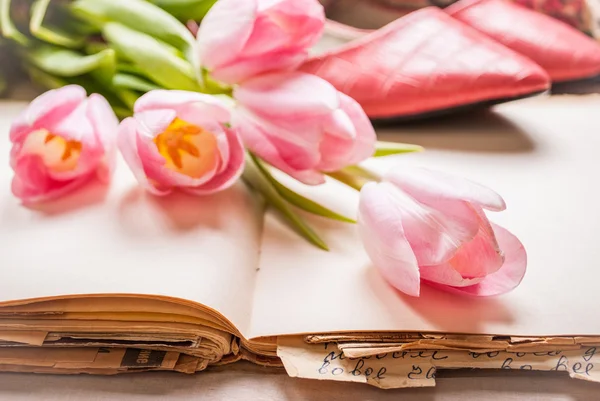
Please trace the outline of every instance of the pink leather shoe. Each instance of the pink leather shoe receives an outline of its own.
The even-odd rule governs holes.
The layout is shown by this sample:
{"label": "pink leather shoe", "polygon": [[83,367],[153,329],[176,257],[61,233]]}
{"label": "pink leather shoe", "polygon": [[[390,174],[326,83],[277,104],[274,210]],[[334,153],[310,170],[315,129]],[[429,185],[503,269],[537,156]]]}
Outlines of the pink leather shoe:
{"label": "pink leather shoe", "polygon": [[525,55],[545,69],[554,82],[561,82],[595,77],[600,74],[600,44],[568,25],[543,14],[528,9],[513,3],[502,0],[462,0],[444,9],[454,18],[476,29],[515,51]]}
{"label": "pink leather shoe", "polygon": [[[529,58],[544,68],[554,82],[563,82],[591,78],[600,74],[600,43],[562,22],[548,16],[507,0],[443,0],[356,0],[352,3],[341,1],[331,3],[330,10],[335,5],[336,13],[347,19],[363,19],[372,27],[379,27],[392,20],[400,18],[407,13],[429,3],[434,3],[443,6],[453,4],[443,9],[452,17],[476,29],[515,51]],[[354,25],[354,21],[348,21],[350,25]]]}
{"label": "pink leather shoe", "polygon": [[377,119],[422,117],[477,105],[489,105],[530,96],[546,91],[549,86],[549,78],[545,71],[536,64],[454,19],[438,8],[432,7],[419,10],[397,20],[378,30],[367,33],[338,24],[329,24],[329,31],[339,38],[358,38],[338,48],[313,57],[300,68],[305,71],[315,74],[329,81],[339,90],[356,99],[371,118]]}

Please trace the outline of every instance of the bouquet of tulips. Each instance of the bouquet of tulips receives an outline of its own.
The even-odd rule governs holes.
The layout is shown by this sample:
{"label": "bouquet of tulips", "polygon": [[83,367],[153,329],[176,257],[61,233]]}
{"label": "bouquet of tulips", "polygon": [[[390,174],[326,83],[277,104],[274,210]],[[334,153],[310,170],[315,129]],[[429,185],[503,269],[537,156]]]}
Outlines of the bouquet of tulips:
{"label": "bouquet of tulips", "polygon": [[164,196],[176,189],[200,196],[227,189],[241,177],[307,239],[325,250],[328,246],[294,209],[350,223],[356,222],[294,192],[273,176],[273,167],[307,185],[321,185],[327,176],[362,191],[358,222],[366,251],[387,280],[401,291],[418,297],[421,281],[458,293],[474,295],[496,295],[510,290],[520,283],[526,268],[524,248],[510,232],[489,223],[483,209],[502,210],[505,204],[497,193],[466,180],[422,169],[394,169],[380,179],[357,165],[367,158],[417,151],[419,146],[378,142],[372,125],[359,104],[321,78],[297,70],[323,32],[325,16],[318,0],[128,0],[18,1],[0,0],[0,26],[4,43],[8,41],[32,79],[50,90],[33,101],[14,122],[11,131],[11,165],[15,173],[11,191],[26,204],[47,201],[71,191],[96,177],[109,182],[118,149],[140,184],[155,196]]}

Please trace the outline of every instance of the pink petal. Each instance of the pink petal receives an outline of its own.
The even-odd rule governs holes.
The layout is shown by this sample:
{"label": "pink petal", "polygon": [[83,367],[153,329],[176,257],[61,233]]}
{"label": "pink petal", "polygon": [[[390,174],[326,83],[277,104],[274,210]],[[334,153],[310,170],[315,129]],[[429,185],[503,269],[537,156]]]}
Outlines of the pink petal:
{"label": "pink petal", "polygon": [[356,133],[355,138],[338,138],[327,134],[321,143],[320,151],[323,156],[318,168],[322,171],[337,171],[347,166],[356,164],[364,160],[373,155],[375,149],[376,135],[373,126],[359,104],[351,98],[340,92],[341,109],[347,117]]}
{"label": "pink petal", "polygon": [[88,100],[88,117],[93,127],[97,137],[104,148],[104,157],[103,161],[98,168],[98,176],[101,181],[107,183],[110,179],[115,168],[117,151],[116,146],[116,141],[119,122],[110,105],[103,96],[96,94],[92,94]]}
{"label": "pink petal", "polygon": [[501,248],[505,255],[505,260],[503,266],[496,272],[484,278],[480,283],[467,287],[435,286],[446,291],[462,295],[479,296],[492,296],[504,294],[516,288],[521,282],[525,274],[527,266],[527,255],[524,247],[517,237],[505,229],[492,223],[492,226]]}
{"label": "pink petal", "polygon": [[141,96],[136,102],[134,108],[134,112],[137,113],[153,110],[165,110],[170,109],[175,111],[178,115],[192,111],[196,114],[209,116],[213,119],[221,123],[228,123],[230,118],[229,106],[227,102],[217,97],[210,95],[195,92],[175,90],[153,90]]}
{"label": "pink petal", "polygon": [[340,97],[337,90],[330,84],[324,80],[314,75],[298,72],[290,72],[288,73],[273,73],[260,76],[247,81],[234,90],[234,97],[240,104],[258,114],[273,119],[279,118],[300,120],[304,118],[315,118],[315,116],[327,116],[338,108],[340,103]]}
{"label": "pink petal", "polygon": [[455,255],[448,263],[464,277],[472,278],[479,277],[484,277],[495,272],[500,269],[504,262],[504,256],[500,248],[492,228],[482,209],[478,206],[472,206],[476,211],[479,217],[479,230],[476,236],[470,241],[466,243],[457,251]]}
{"label": "pink petal", "polygon": [[145,137],[152,139],[165,131],[177,116],[175,111],[171,109],[157,109],[153,110],[147,110],[135,113],[134,117],[137,122],[141,134]]}
{"label": "pink petal", "polygon": [[87,114],[88,118],[91,123],[94,130],[99,141],[103,145],[105,152],[111,152],[116,146],[116,139],[119,122],[110,105],[104,97],[98,94],[91,94],[88,100],[88,105]]}
{"label": "pink petal", "polygon": [[308,55],[307,51],[294,48],[275,51],[260,56],[248,57],[241,55],[229,63],[212,70],[212,76],[216,79],[225,83],[233,84],[236,83],[242,83],[248,79],[261,74],[276,71],[290,71],[295,69],[301,65],[306,59]]}
{"label": "pink petal", "polygon": [[283,49],[290,45],[287,33],[283,24],[270,18],[267,13],[259,12],[254,24],[252,32],[239,56],[244,58],[255,57],[271,52]]}
{"label": "pink petal", "polygon": [[390,170],[384,177],[385,180],[393,183],[418,200],[423,203],[428,203],[429,200],[444,199],[449,199],[464,200],[481,206],[486,209],[494,211],[499,211],[504,210],[506,206],[502,198],[497,193],[486,187],[458,176],[448,174],[423,168],[402,165]]}
{"label": "pink petal", "polygon": [[44,128],[48,129],[48,126],[55,125],[69,114],[86,99],[86,92],[82,87],[75,85],[69,85],[61,88],[48,91],[34,99],[26,109],[20,113],[11,126],[10,139],[13,142],[21,141],[23,136],[34,130]]}
{"label": "pink petal", "polygon": [[[65,181],[70,181],[81,175],[87,175],[91,172],[97,170],[105,154],[105,146],[96,132],[92,120],[88,117],[89,113],[89,99],[78,105],[76,109],[55,124],[49,124],[48,129],[51,133],[59,136],[67,140],[79,141],[82,145],[82,149],[78,159],[76,168],[72,170],[60,172],[50,171],[48,173],[54,180]],[[93,101],[96,102],[97,98]]]}
{"label": "pink petal", "polygon": [[[323,32],[325,23],[325,14],[323,6],[317,1],[313,0],[284,0],[264,5],[268,13],[273,19],[277,20],[279,24],[285,28],[288,34],[288,42],[303,48],[309,48],[316,44],[320,38]],[[259,10],[263,7],[259,6]]]}
{"label": "pink petal", "polygon": [[369,183],[361,189],[358,219],[359,231],[366,251],[375,266],[392,286],[405,293],[412,296],[419,296],[420,290],[420,274],[416,258],[406,237],[402,217],[398,212],[398,207],[388,195],[388,189],[381,184]]}
{"label": "pink petal", "polygon": [[[381,182],[381,187],[386,189],[386,195],[395,205],[398,210],[398,214],[402,219],[405,235],[409,242],[420,266],[430,266],[442,264],[451,259],[463,244],[472,240],[478,231],[479,223],[477,214],[463,203],[455,202],[448,205],[443,212],[419,203],[407,194],[389,182]],[[464,224],[470,220],[470,224]],[[456,218],[457,214],[461,218]]]}
{"label": "pink petal", "polygon": [[205,184],[201,186],[193,188],[188,187],[183,189],[187,192],[199,195],[205,195],[217,192],[229,188],[235,183],[242,173],[244,169],[245,157],[245,151],[240,138],[234,130],[225,130],[226,138],[227,136],[230,157],[228,162],[224,171]]}
{"label": "pink petal", "polygon": [[265,133],[262,127],[253,120],[250,115],[242,110],[238,110],[234,115],[233,125],[238,131],[245,145],[254,153],[259,157],[274,167],[286,173],[296,179],[308,185],[318,185],[324,183],[325,179],[323,174],[314,169],[298,170],[289,165],[281,155],[279,149]]}
{"label": "pink petal", "polygon": [[429,284],[446,285],[448,286],[459,287],[471,286],[480,282],[484,279],[483,277],[475,278],[465,278],[449,264],[448,263],[435,266],[422,266],[420,271],[421,273],[421,279]]}
{"label": "pink petal", "polygon": [[349,165],[356,164],[372,156],[375,151],[375,146],[377,139],[375,131],[371,122],[362,108],[354,99],[340,92],[340,108],[346,113],[353,124],[356,132],[356,137],[354,143],[354,150],[348,160]]}
{"label": "pink petal", "polygon": [[45,166],[41,158],[36,155],[28,155],[21,158],[16,162],[15,169],[15,175],[12,182],[11,187],[13,194],[27,204],[37,203],[47,201],[58,198],[67,193],[72,191],[86,183],[92,178],[94,174],[82,175],[71,181],[57,181],[52,179],[48,174]]}
{"label": "pink petal", "polygon": [[138,126],[136,120],[130,117],[122,121],[119,127],[117,139],[118,147],[124,159],[133,173],[140,185],[150,192],[156,195],[165,195],[171,192],[170,190],[162,190],[151,184],[146,175],[142,161],[138,153],[137,142],[138,132]]}
{"label": "pink petal", "polygon": [[102,141],[101,143],[95,133],[94,127],[88,117],[88,100],[82,102],[69,114],[60,120],[48,125],[46,129],[54,135],[58,135],[67,140],[72,140],[80,142],[84,147],[99,148],[103,150]]}
{"label": "pink petal", "polygon": [[356,130],[352,121],[346,112],[339,108],[333,112],[328,116],[324,120],[324,128],[328,135],[336,137],[343,139],[354,139],[357,135]]}
{"label": "pink petal", "polygon": [[201,65],[211,70],[234,60],[242,50],[252,32],[257,13],[257,0],[219,0],[210,10],[202,21],[197,36],[197,47]]}

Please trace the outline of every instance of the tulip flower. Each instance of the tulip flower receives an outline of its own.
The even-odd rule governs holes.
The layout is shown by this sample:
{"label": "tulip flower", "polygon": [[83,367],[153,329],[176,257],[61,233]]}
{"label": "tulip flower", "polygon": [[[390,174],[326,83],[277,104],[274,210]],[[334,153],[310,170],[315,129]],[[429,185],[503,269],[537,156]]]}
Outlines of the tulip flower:
{"label": "tulip flower", "polygon": [[444,290],[465,295],[484,296],[498,295],[513,290],[521,281],[526,271],[526,253],[518,239],[506,230],[489,222],[483,210],[500,211],[505,209],[505,203],[497,193],[480,185],[461,178],[419,168],[399,167],[385,174],[381,183],[366,183],[361,192],[359,210],[359,230],[366,250],[374,264],[389,283],[400,291],[412,296],[419,296],[421,282],[428,283]]}
{"label": "tulip flower", "polygon": [[17,118],[11,126],[10,137],[12,144],[10,162],[15,174],[12,183],[12,193],[26,203],[34,203],[49,200],[60,196],[84,184],[96,175],[105,181],[109,178],[115,154],[115,138],[118,121],[106,100],[101,96],[96,94],[86,97],[86,92],[81,86],[70,85],[41,94]]}
{"label": "tulip flower", "polygon": [[202,21],[197,36],[198,54],[201,65],[209,71],[213,78],[228,84],[240,83],[246,79],[266,72],[296,69],[308,56],[308,49],[318,41],[324,28],[324,9],[317,0],[219,0],[209,11]]}
{"label": "tulip flower", "polygon": [[226,104],[221,99],[208,95],[192,92],[169,90],[155,90],[147,93],[138,99],[134,107],[134,116],[126,119],[121,124],[118,135],[118,145],[125,160],[142,186],[155,195],[166,195],[176,188],[198,195],[210,194],[230,187],[242,173],[245,155],[241,141],[235,129],[228,128],[230,113]]}
{"label": "tulip flower", "polygon": [[299,72],[267,74],[251,79],[236,87],[233,95],[237,103],[232,124],[237,127],[246,145],[251,151],[270,164],[302,182],[314,185],[324,183],[324,172],[333,172],[357,163],[373,155],[375,150],[376,135],[370,121],[358,103],[351,98],[339,92],[329,83],[316,76]]}

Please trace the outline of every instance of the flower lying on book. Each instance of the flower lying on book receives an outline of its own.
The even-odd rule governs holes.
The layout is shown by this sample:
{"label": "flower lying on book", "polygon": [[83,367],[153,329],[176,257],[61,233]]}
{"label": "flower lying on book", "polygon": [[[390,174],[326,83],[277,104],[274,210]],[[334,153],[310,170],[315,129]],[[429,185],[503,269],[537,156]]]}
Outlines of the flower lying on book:
{"label": "flower lying on book", "polygon": [[421,280],[449,291],[471,295],[486,296],[502,294],[515,288],[521,281],[526,271],[526,254],[522,245],[515,236],[498,226],[490,224],[483,210],[500,211],[505,209],[505,203],[499,195],[486,187],[458,177],[428,170],[404,166],[389,171],[380,183],[367,183],[362,190],[359,209],[359,229],[366,251],[384,276],[394,287],[409,295],[419,296]]}
{"label": "flower lying on book", "polygon": [[230,121],[230,113],[226,103],[217,97],[195,92],[156,90],[145,94],[137,100],[134,110],[134,116],[126,119],[121,123],[118,134],[118,142],[121,153],[141,185],[155,195],[167,195],[175,186],[191,194],[203,195],[213,193],[230,187],[241,175],[244,165],[244,149],[236,130],[227,126]]}
{"label": "flower lying on book", "polygon": [[[55,89],[41,96],[15,121],[11,133],[14,194],[27,203],[42,201],[65,194],[97,174],[107,178],[117,146],[139,183],[152,194],[163,196],[177,188],[195,195],[206,195],[231,187],[240,176],[309,241],[325,250],[328,246],[294,209],[346,222],[356,222],[306,198],[280,183],[270,172],[273,167],[306,184],[322,185],[327,175],[358,190],[375,177],[355,165],[370,157],[420,151],[418,146],[377,142],[373,127],[359,104],[319,77],[294,70],[308,57],[308,49],[320,38],[324,23],[323,9],[317,0],[220,0],[202,20],[195,39],[184,24],[164,10],[145,0],[76,0],[69,4],[44,0],[33,3],[29,31],[21,33],[10,17],[10,0],[5,0],[0,10],[1,34],[16,43],[33,80]],[[473,184],[418,171],[399,170],[386,175],[383,183],[363,187],[359,222],[367,252],[393,286],[411,295],[418,295],[420,279],[459,293],[482,295],[500,294],[516,286],[524,273],[524,253],[517,240],[499,228],[492,229],[481,208],[499,209],[504,206],[499,197]],[[55,29],[46,18],[49,8],[66,18],[69,31]],[[108,104],[123,121],[119,125]]]}
{"label": "flower lying on book", "polygon": [[118,121],[108,103],[102,96],[93,93],[88,99],[83,88],[72,85],[49,91],[36,99],[13,122],[10,133],[10,139],[13,145],[11,152],[11,166],[15,173],[12,183],[12,192],[26,203],[40,202],[58,197],[84,184],[97,175],[102,180],[108,179],[114,162],[115,150],[114,143]]}
{"label": "flower lying on book", "polygon": [[233,124],[238,130],[248,148],[255,154],[270,164],[300,181],[310,185],[325,183],[324,172],[333,172],[360,162],[373,155],[375,150],[376,134],[368,118],[359,104],[353,99],[338,91],[329,83],[314,75],[298,72],[270,73],[249,80],[240,85],[234,90],[233,95],[238,104],[235,110]]}

